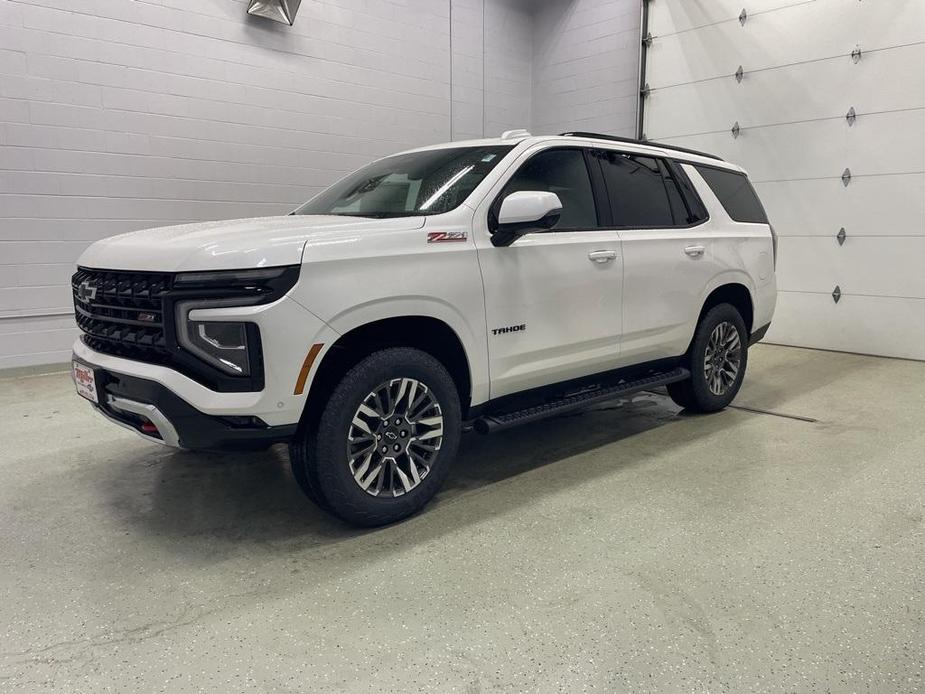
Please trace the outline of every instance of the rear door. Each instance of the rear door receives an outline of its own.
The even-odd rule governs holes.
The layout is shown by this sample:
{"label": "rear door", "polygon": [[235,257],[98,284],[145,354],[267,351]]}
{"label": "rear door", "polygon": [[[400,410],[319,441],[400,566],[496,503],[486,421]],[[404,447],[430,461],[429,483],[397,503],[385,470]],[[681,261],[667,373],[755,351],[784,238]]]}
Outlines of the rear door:
{"label": "rear door", "polygon": [[[618,367],[622,314],[623,262],[618,231],[604,227],[602,207],[608,206],[598,178],[592,179],[590,154],[586,148],[539,145],[524,152],[511,169],[480,205],[475,218],[476,243],[484,283],[492,398]],[[527,190],[556,192],[563,206],[559,224],[547,231],[528,234],[507,247],[494,247],[486,224],[490,208],[511,192]]]}
{"label": "rear door", "polygon": [[611,205],[614,226],[621,236],[624,264],[622,361],[628,364],[679,356],[687,350],[707,286],[718,273],[713,250],[712,229],[706,210],[683,171],[669,160],[611,149],[597,149],[596,153]]}

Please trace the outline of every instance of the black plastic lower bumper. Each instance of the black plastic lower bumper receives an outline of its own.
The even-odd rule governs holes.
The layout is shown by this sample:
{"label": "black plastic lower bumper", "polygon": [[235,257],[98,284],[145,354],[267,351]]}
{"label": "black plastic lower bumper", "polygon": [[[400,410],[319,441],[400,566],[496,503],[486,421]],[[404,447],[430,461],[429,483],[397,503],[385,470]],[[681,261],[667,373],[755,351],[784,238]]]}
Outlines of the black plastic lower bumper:
{"label": "black plastic lower bumper", "polygon": [[160,438],[144,428],[143,418],[132,416],[110,406],[106,395],[152,405],[166,418],[175,429],[181,447],[190,449],[251,450],[264,448],[275,443],[288,441],[295,433],[297,425],[270,426],[255,417],[224,417],[205,414],[195,408],[161,384],[154,381],[112,372],[92,365],[98,385],[100,404],[96,405],[106,416],[130,427],[149,438]]}

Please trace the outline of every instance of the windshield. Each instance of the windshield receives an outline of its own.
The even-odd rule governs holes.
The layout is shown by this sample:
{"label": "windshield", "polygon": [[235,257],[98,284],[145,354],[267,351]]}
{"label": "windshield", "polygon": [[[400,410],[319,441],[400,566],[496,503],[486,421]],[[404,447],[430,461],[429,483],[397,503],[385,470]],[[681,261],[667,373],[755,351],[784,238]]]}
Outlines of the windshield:
{"label": "windshield", "polygon": [[436,149],[393,156],[374,162],[339,181],[296,210],[293,214],[306,215],[338,215],[383,218],[438,214],[449,211],[459,206],[513,146],[485,146]]}

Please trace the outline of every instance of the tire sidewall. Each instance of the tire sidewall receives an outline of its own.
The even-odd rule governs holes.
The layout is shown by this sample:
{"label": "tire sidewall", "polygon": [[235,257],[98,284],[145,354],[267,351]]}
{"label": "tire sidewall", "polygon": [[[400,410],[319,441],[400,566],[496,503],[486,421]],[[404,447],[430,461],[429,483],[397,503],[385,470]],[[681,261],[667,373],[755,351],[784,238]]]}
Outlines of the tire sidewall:
{"label": "tire sidewall", "polygon": [[[315,459],[320,492],[331,510],[350,521],[372,525],[390,522],[411,514],[429,501],[443,482],[456,455],[461,434],[460,404],[454,382],[440,362],[424,352],[408,348],[394,348],[378,352],[365,359],[348,373],[333,392],[320,420],[316,437]],[[347,454],[347,437],[356,410],[369,393],[385,381],[403,377],[416,379],[432,391],[440,405],[444,420],[443,441],[429,472],[417,487],[398,497],[374,497],[360,488],[349,469]]]}
{"label": "tire sidewall", "polygon": [[[719,410],[729,405],[736,396],[743,381],[746,370],[748,357],[748,334],[744,321],[736,308],[729,304],[719,304],[708,311],[700,323],[692,347],[690,356],[691,388],[700,408],[706,411]],[[738,332],[741,346],[741,363],[735,382],[723,395],[714,395],[706,381],[704,365],[705,352],[711,335],[716,326],[723,322],[730,322]]]}

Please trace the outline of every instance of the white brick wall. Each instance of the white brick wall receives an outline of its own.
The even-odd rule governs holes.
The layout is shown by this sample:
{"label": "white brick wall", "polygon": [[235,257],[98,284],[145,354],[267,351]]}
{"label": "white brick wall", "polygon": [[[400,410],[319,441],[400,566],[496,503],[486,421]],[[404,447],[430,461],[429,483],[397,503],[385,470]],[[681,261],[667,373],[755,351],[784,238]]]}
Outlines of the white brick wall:
{"label": "white brick wall", "polygon": [[483,11],[484,7],[484,0],[452,0],[452,139],[457,140],[479,138],[484,135],[484,111],[485,101],[483,97],[484,75]]}
{"label": "white brick wall", "polygon": [[[245,17],[246,0],[0,0],[0,368],[67,360],[74,333],[67,282],[76,258],[90,242],[113,234],[165,224],[285,213],[339,176],[377,156],[425,143],[495,134],[504,129],[537,125],[544,131],[557,117],[583,126],[593,113],[610,122],[626,111],[615,92],[611,71],[621,58],[636,59],[623,49],[624,37],[639,27],[619,27],[624,7],[639,0],[576,0],[535,4],[524,0],[304,0],[293,28]],[[571,33],[537,51],[537,21],[568,5],[579,19],[564,26]],[[605,59],[576,100],[563,86],[546,87],[545,80],[570,81],[564,63],[582,66]],[[593,81],[600,79],[608,106],[595,105]],[[593,49],[575,47],[594,31]],[[560,102],[554,108],[546,101],[551,94]]]}
{"label": "white brick wall", "polygon": [[523,0],[497,0],[485,6],[485,88],[488,95],[485,106],[485,132],[491,136],[510,129],[531,127],[531,104],[533,37],[532,32],[534,4]]}
{"label": "white brick wall", "polygon": [[638,96],[638,61],[640,34],[640,0],[555,0],[541,4],[534,18],[534,45],[532,107],[532,128],[536,134],[556,133],[572,130],[592,131],[635,137],[635,122]]}
{"label": "white brick wall", "polygon": [[453,47],[452,54],[453,140],[497,135],[507,129],[528,128],[531,123],[532,58],[533,50],[533,5],[527,0],[452,0]]}

